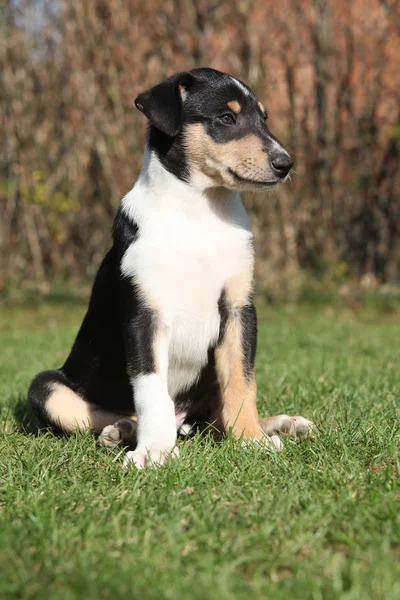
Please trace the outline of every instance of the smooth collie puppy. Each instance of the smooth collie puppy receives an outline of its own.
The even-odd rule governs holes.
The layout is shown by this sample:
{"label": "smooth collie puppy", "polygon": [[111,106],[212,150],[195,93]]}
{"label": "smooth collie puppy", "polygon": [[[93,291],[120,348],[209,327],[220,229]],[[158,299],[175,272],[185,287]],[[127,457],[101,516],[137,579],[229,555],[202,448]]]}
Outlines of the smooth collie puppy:
{"label": "smooth collie puppy", "polygon": [[268,129],[266,111],[248,86],[229,75],[207,67],[174,75],[138,96],[135,105],[148,118],[149,126],[142,170],[134,187],[123,199],[115,218],[113,229],[113,245],[104,258],[95,280],[88,309],[69,356],[61,369],[42,372],[33,379],[29,391],[29,401],[43,423],[67,432],[89,428],[100,434],[100,441],[111,446],[121,443],[132,448],[125,456],[125,464],[163,463],[170,452],[176,452],[177,431],[212,423],[215,429],[245,440],[255,440],[281,448],[279,433],[310,433],[313,424],[304,418],[281,415],[260,420],[257,412],[254,370],[257,334],[256,312],[252,301],[254,257],[253,240],[240,192],[266,190],[286,180],[293,165],[290,155]]}

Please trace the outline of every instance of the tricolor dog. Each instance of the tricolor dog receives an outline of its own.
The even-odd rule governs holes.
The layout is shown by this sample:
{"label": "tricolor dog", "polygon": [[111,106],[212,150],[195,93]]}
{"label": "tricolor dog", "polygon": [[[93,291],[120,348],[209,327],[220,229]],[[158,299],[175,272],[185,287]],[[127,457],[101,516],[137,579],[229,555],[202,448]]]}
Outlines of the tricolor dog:
{"label": "tricolor dog", "polygon": [[252,298],[254,254],[252,236],[240,192],[265,190],[286,181],[293,164],[291,157],[268,129],[265,109],[247,85],[228,75],[206,67],[176,74],[138,96],[135,105],[148,118],[149,126],[143,166],[135,186],[122,200],[113,225],[113,245],[103,260],[95,280],[88,309],[70,354],[62,368],[37,374],[30,386],[29,401],[42,421],[65,432],[91,427],[105,444],[114,445],[120,442],[134,449],[126,454],[125,463],[143,467],[147,461],[162,463],[175,448],[177,433],[183,427],[213,423],[217,430],[245,440],[258,440],[281,447],[279,433],[309,433],[313,424],[302,417],[277,416],[260,421],[257,410],[254,371],[257,331],[256,313]]}

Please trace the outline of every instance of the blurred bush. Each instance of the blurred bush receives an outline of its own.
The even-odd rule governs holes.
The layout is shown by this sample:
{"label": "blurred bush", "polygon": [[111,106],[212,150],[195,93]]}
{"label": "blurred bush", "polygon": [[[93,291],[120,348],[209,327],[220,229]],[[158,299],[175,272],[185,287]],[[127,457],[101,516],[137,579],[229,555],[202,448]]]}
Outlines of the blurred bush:
{"label": "blurred bush", "polygon": [[400,0],[286,0],[276,3],[260,0],[90,0],[4,0],[0,20],[0,83],[2,142],[0,150],[0,290],[15,285],[45,286],[57,279],[81,280],[93,275],[110,244],[111,219],[122,196],[132,187],[141,165],[145,127],[144,119],[133,107],[134,96],[172,72],[206,65],[229,72],[248,83],[269,108],[271,129],[285,144],[297,162],[291,183],[272,195],[254,194],[245,199],[253,220],[257,251],[257,273],[259,285],[269,296],[297,296],[310,280],[342,284],[372,274],[378,283],[397,284],[400,278],[400,73],[399,66]]}

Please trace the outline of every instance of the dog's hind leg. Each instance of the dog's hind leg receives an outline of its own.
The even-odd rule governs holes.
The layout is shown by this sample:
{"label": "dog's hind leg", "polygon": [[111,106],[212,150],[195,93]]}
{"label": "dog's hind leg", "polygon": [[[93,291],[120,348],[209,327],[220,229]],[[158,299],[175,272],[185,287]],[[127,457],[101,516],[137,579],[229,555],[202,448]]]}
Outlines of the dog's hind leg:
{"label": "dog's hind leg", "polygon": [[119,414],[105,409],[88,401],[72,389],[67,377],[61,369],[51,371],[45,371],[37,375],[31,383],[28,394],[28,399],[35,413],[39,418],[41,422],[64,432],[91,429],[98,433],[102,432],[105,427],[122,420],[131,423],[131,428],[125,427],[126,435],[121,435],[121,442],[126,436],[130,440],[135,436],[136,428],[136,416]]}

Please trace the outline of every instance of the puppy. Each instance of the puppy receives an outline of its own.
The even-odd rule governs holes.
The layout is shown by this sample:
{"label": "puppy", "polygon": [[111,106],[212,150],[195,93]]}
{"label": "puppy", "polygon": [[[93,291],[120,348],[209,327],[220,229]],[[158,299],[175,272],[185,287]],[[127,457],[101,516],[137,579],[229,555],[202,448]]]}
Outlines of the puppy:
{"label": "puppy", "polygon": [[175,75],[139,95],[134,104],[148,118],[149,126],[143,166],[135,186],[122,200],[113,225],[113,245],[103,260],[95,280],[88,309],[70,354],[62,368],[37,374],[29,389],[29,401],[41,420],[47,424],[67,432],[88,427],[98,432],[103,443],[114,445],[120,441],[135,448],[126,454],[125,463],[143,467],[147,461],[162,463],[173,449],[180,428],[211,423],[220,431],[247,440],[271,441],[280,449],[279,433],[310,432],[312,423],[301,417],[278,416],[260,422],[257,410],[254,372],[257,332],[256,313],[252,298],[254,251],[248,218],[239,191],[262,191],[285,182],[293,165],[292,158],[268,129],[266,110],[246,85],[227,74],[208,68],[201,68]]}

